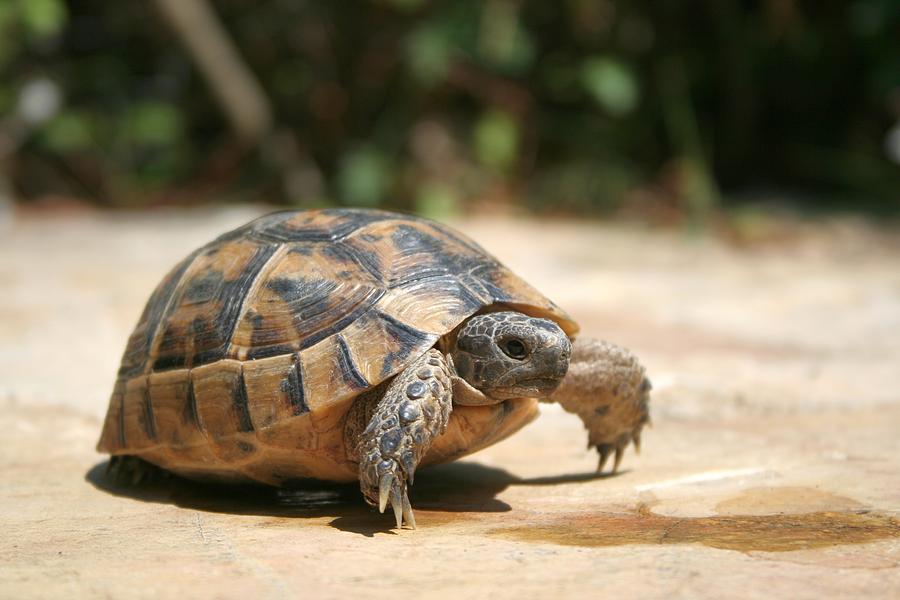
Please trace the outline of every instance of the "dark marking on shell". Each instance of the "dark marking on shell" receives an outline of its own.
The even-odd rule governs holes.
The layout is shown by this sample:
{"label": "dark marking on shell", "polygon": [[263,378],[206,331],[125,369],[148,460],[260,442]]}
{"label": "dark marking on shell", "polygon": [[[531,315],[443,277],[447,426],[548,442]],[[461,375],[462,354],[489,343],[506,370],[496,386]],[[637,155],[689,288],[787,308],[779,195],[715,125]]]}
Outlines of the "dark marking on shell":
{"label": "dark marking on shell", "polygon": [[370,275],[373,281],[377,282],[381,282],[383,278],[383,272],[380,261],[376,252],[346,243],[339,242],[329,245],[322,246],[322,254],[340,263],[352,263],[357,265]]}
{"label": "dark marking on shell", "polygon": [[185,405],[182,417],[184,423],[194,425],[198,430],[202,430],[196,399],[194,388],[193,377],[189,375],[189,378],[187,384]]}
{"label": "dark marking on shell", "polygon": [[243,320],[249,320],[252,326],[251,333],[251,343],[254,348],[266,344],[269,336],[265,330],[265,324],[264,317],[255,311],[251,309],[245,313]]}
{"label": "dark marking on shell", "polygon": [[397,226],[391,235],[392,240],[397,248],[405,253],[422,253],[434,255],[439,255],[445,248],[445,244],[440,240],[434,236],[410,225],[402,224]]}
{"label": "dark marking on shell", "polygon": [[463,301],[464,310],[470,314],[479,308],[491,302],[489,302],[477,296],[471,289],[462,284],[460,284],[457,292],[459,296]]}
{"label": "dark marking on shell", "polygon": [[297,308],[304,308],[321,303],[338,287],[338,283],[325,279],[312,279],[299,277],[279,277],[273,278],[266,282],[266,287],[277,294],[281,300],[288,304],[297,304]]}
{"label": "dark marking on shell", "polygon": [[256,360],[269,357],[290,354],[297,349],[295,344],[274,344],[276,345],[260,346],[255,346],[250,348],[247,352],[246,358],[249,360]]}
{"label": "dark marking on shell", "polygon": [[234,385],[232,401],[238,424],[238,431],[243,432],[250,432],[254,431],[254,427],[249,409],[248,396],[243,372],[242,368]]}
{"label": "dark marking on shell", "polygon": [[126,448],[125,425],[125,417],[124,394],[120,393],[118,395],[118,401],[119,409],[117,422],[118,428],[118,433],[117,437],[120,448]]}
{"label": "dark marking on shell", "polygon": [[235,443],[238,449],[245,454],[249,454],[255,451],[256,449],[254,445],[250,443],[240,440]]}
{"label": "dark marking on shell", "polygon": [[141,409],[142,409],[139,417],[139,421],[146,435],[150,440],[157,441],[157,432],[153,408],[148,387],[148,381],[142,392]]}
{"label": "dark marking on shell", "polygon": [[186,357],[183,355],[170,355],[157,358],[153,364],[153,371],[157,372],[182,368],[186,367]]}
{"label": "dark marking on shell", "polygon": [[282,390],[286,392],[288,400],[292,410],[292,414],[296,416],[309,412],[309,407],[306,402],[302,374],[302,365],[299,355],[295,354],[293,358],[293,364],[282,384]]}
{"label": "dark marking on shell", "polygon": [[195,335],[202,334],[205,330],[209,329],[210,326],[206,318],[201,317],[197,317],[192,321],[191,326],[191,333]]}
{"label": "dark marking on shell", "polygon": [[[191,324],[191,331],[184,331],[171,323],[167,323],[162,333],[153,370],[158,371],[210,363],[224,358],[238,322],[245,297],[259,273],[276,252],[277,246],[257,246],[254,254],[238,277],[230,281],[224,281],[217,287],[213,296],[206,302],[217,304],[212,312],[213,318],[201,322],[194,320]],[[189,359],[182,353],[185,347],[194,349],[195,353]],[[185,284],[189,291],[194,284],[194,280]],[[197,279],[203,281],[207,274],[200,274]],[[183,296],[179,304],[183,303]]]}
{"label": "dark marking on shell", "polygon": [[349,347],[343,335],[339,334],[336,337],[338,348],[338,356],[341,376],[350,387],[362,390],[368,387],[369,383],[358,369],[354,361]]}
{"label": "dark marking on shell", "polygon": [[[257,277],[277,250],[277,246],[264,246],[258,248],[254,256],[237,279],[231,282],[227,282],[223,287],[223,294],[220,298],[223,304],[208,338],[210,342],[217,343],[215,347],[195,354],[192,364],[205,364],[224,358],[226,352],[236,329],[245,298]],[[199,347],[206,347],[209,345],[201,343]],[[195,347],[197,347],[197,338],[195,338]],[[200,337],[201,342],[207,341]]]}
{"label": "dark marking on shell", "polygon": [[210,270],[205,272],[199,277],[192,280],[186,287],[182,297],[182,304],[187,305],[198,304],[207,302],[216,297],[224,282],[223,274],[219,271]]}
{"label": "dark marking on shell", "polygon": [[460,286],[464,288],[470,295],[478,299],[484,305],[488,305],[496,302],[496,300],[480,278],[471,273],[460,275]]}
{"label": "dark marking on shell", "polygon": [[493,302],[500,303],[511,301],[513,299],[504,286],[502,270],[498,269],[496,261],[472,271],[473,275],[476,276],[481,285]]}
{"label": "dark marking on shell", "polygon": [[397,343],[398,349],[387,353],[382,363],[381,376],[385,377],[395,370],[396,366],[409,358],[412,352],[426,344],[430,345],[435,342],[438,336],[431,335],[406,324],[376,309],[372,312],[382,323],[387,334]]}
{"label": "dark marking on shell", "polygon": [[453,278],[455,284],[459,286],[455,276],[448,273],[446,268],[427,259],[423,259],[417,263],[403,270],[399,270],[393,273],[388,283],[388,289],[395,289],[400,288],[407,289],[411,289],[425,285],[432,285],[442,279]]}

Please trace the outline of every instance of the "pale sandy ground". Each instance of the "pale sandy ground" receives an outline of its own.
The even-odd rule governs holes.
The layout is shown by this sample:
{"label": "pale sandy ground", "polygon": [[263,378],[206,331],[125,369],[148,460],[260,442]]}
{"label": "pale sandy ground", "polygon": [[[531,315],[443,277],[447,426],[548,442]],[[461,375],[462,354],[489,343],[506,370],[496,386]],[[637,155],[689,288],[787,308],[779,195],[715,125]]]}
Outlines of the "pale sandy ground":
{"label": "pale sandy ground", "polygon": [[568,596],[582,598],[899,598],[900,594],[900,249],[898,235],[846,221],[802,226],[778,241],[740,249],[714,239],[624,225],[485,219],[457,224],[581,320],[585,333],[624,343],[642,357],[655,384],[652,428],[645,433],[642,456],[629,453],[618,476],[594,478],[595,457],[583,448],[585,436],[576,418],[550,406],[540,420],[509,440],[456,464],[422,472],[413,491],[419,530],[392,531],[389,519],[369,511],[352,486],[286,493],[208,488],[177,481],[132,488],[117,487],[103,477],[104,457],[93,451],[121,350],[142,305],[158,278],[185,252],[253,215],[251,210],[17,219],[0,230],[0,469],[0,597],[221,598],[521,598]]}

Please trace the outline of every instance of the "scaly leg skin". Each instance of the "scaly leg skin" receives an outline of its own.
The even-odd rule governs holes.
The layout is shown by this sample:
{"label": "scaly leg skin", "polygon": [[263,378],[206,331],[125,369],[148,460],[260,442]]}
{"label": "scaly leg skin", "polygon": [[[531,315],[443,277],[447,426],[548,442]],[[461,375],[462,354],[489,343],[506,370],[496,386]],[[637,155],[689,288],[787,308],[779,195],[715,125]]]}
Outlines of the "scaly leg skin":
{"label": "scaly leg skin", "polygon": [[589,434],[588,447],[595,447],[599,454],[598,473],[602,471],[609,456],[614,453],[613,474],[617,471],[626,447],[630,442],[634,442],[636,450],[640,451],[640,436],[643,426],[649,422],[649,395],[651,384],[638,360],[630,351],[605,341],[578,338],[574,343],[568,371],[563,381],[547,401],[560,403],[566,411],[579,415]]}
{"label": "scaly leg skin", "polygon": [[[442,353],[433,348],[394,378],[380,399],[371,397],[355,404],[353,409],[371,412],[367,426],[361,434],[356,434],[351,424],[359,419],[349,415],[345,436],[357,435],[356,454],[359,458],[359,475],[361,489],[367,502],[383,512],[389,500],[395,515],[397,527],[401,528],[404,521],[413,529],[416,525],[407,493],[407,482],[411,485],[414,480],[415,469],[434,439],[446,429],[452,405],[452,399],[449,366]],[[354,439],[348,439],[347,444],[354,444]]]}

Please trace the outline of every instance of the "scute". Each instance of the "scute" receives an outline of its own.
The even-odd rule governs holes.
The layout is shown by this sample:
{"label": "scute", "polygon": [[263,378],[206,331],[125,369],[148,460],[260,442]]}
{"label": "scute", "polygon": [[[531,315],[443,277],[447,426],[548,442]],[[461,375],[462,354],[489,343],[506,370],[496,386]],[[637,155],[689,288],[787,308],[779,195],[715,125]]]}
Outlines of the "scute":
{"label": "scute", "polygon": [[280,248],[276,246],[258,243],[251,240],[236,240],[231,243],[206,249],[196,256],[182,277],[180,284],[173,291],[168,311],[161,316],[154,344],[151,349],[153,358],[152,371],[158,371],[208,364],[227,357],[234,331],[243,310],[244,303],[260,274]]}
{"label": "scute", "polygon": [[[220,237],[189,256],[167,276],[152,295],[126,349],[99,449],[122,454],[135,449],[127,433],[136,428],[143,450],[158,445],[171,453],[186,452],[182,439],[195,446],[213,439],[213,454],[251,461],[254,436],[291,418],[322,418],[310,431],[321,430],[350,399],[397,373],[470,315],[495,304],[554,320],[572,337],[578,326],[558,307],[465,236],[430,220],[380,211],[335,209],[303,212],[283,212],[264,216]],[[209,390],[232,390],[224,400]],[[194,433],[172,432],[177,427],[193,428]],[[155,381],[166,372],[166,385]],[[126,423],[133,414],[139,424]]]}

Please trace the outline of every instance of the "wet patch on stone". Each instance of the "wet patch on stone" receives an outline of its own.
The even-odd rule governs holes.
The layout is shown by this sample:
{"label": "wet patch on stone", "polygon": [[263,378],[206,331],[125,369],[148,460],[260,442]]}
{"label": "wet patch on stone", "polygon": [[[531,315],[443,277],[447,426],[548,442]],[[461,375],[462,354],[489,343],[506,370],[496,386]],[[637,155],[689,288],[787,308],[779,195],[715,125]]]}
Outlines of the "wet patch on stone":
{"label": "wet patch on stone", "polygon": [[701,544],[712,548],[750,552],[785,552],[816,549],[849,544],[860,544],[900,538],[900,521],[887,515],[861,509],[853,511],[829,510],[800,513],[729,515],[690,518],[656,515],[645,504],[632,513],[620,514],[601,513],[587,514],[563,514],[536,525],[525,525],[491,530],[488,534],[497,537],[535,543],[550,543],[569,546],[592,547],[608,547],[638,544],[658,545],[681,544]]}

